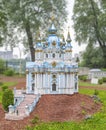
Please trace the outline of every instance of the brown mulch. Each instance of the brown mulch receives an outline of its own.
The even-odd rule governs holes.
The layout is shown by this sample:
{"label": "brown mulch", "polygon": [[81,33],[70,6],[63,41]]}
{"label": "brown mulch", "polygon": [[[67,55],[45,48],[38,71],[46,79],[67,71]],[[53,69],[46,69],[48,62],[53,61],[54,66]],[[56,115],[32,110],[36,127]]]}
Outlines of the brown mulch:
{"label": "brown mulch", "polygon": [[84,119],[85,115],[91,115],[99,110],[100,110],[101,104],[99,103],[95,103],[91,97],[86,95],[80,94],[76,93],[78,94],[68,95],[43,95],[39,101],[36,108],[32,113],[31,115],[37,115],[41,120],[46,122],[51,121],[79,121]]}
{"label": "brown mulch", "polygon": [[102,86],[104,87],[100,86],[101,87],[94,86],[81,86],[78,88],[89,89],[93,89],[102,90],[106,90],[106,86]]}
{"label": "brown mulch", "polygon": [[[26,125],[32,125],[31,122],[32,119],[36,116],[38,116],[40,120],[47,122],[52,121],[80,121],[84,119],[85,115],[91,115],[96,112],[99,111],[102,105],[103,104],[97,103],[96,104],[90,96],[88,96],[80,94],[76,93],[78,94],[70,95],[43,95],[39,101],[37,105],[35,110],[31,113],[31,115],[23,120],[17,121],[11,121],[5,120],[5,114],[2,108],[2,106],[0,103],[0,114],[1,118],[0,119],[0,130],[19,130],[23,129]],[[14,77],[16,78],[10,77],[0,77],[0,82],[12,81],[16,81],[18,83],[15,87],[18,89],[25,87],[25,77],[18,77],[20,78]],[[90,88],[92,88],[91,86]]]}

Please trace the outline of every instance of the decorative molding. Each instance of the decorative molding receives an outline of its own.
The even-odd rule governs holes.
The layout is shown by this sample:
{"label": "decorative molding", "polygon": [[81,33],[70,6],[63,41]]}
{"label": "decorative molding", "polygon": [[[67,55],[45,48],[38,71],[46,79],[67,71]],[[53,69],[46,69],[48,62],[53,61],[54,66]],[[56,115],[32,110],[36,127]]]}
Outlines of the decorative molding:
{"label": "decorative molding", "polygon": [[44,50],[35,50],[35,52],[42,52]]}
{"label": "decorative molding", "polygon": [[72,52],[72,50],[66,50],[66,52]]}

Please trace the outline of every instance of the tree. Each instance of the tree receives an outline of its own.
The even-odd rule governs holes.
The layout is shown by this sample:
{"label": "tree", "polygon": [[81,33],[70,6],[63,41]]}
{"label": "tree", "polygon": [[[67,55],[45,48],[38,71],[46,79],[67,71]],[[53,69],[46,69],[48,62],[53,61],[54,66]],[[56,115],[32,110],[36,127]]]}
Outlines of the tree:
{"label": "tree", "polygon": [[104,65],[105,68],[106,66],[106,1],[104,0],[86,0],[75,0],[74,9],[73,22],[74,20],[74,27],[76,35],[76,41],[80,42],[79,43],[79,44],[84,43],[91,44],[99,44],[100,47],[103,53]]}
{"label": "tree", "polygon": [[4,35],[3,37],[5,30],[6,32],[6,23],[7,17],[5,16],[7,16],[4,10],[5,10],[3,7],[1,0],[0,3],[0,46],[2,46],[2,41],[4,37]]}
{"label": "tree", "polygon": [[[15,41],[24,35],[23,40],[26,42],[23,42],[23,43],[25,47],[29,47],[31,55],[32,61],[36,60],[35,59],[34,48],[34,44],[35,36],[33,35],[37,35],[37,30],[38,32],[39,27],[41,27],[42,33],[46,27],[47,29],[47,24],[49,23],[50,17],[52,10],[56,13],[53,14],[56,14],[57,24],[60,26],[61,23],[62,25],[65,20],[66,22],[66,14],[67,16],[66,9],[66,1],[64,0],[58,0],[60,1],[52,0],[20,0],[2,0],[3,2],[3,4],[6,10],[7,13],[8,11],[8,19],[9,17],[8,24],[8,28],[10,39],[12,39],[14,31],[14,28],[20,31],[20,36],[16,36]],[[8,44],[11,44],[13,48],[15,44],[12,44],[15,42],[11,41],[12,42]],[[12,28],[13,29],[12,32],[13,32],[11,35],[10,31]],[[9,42],[9,38],[7,36],[7,38]],[[17,42],[18,44],[18,41]]]}
{"label": "tree", "polygon": [[4,60],[2,59],[0,59],[0,73],[3,73],[4,69],[5,71],[6,65],[6,64]]}
{"label": "tree", "polygon": [[8,111],[8,107],[9,105],[13,105],[14,103],[14,98],[13,91],[9,89],[6,89],[3,93],[2,99],[2,103],[4,110]]}
{"label": "tree", "polygon": [[82,55],[83,61],[81,62],[81,66],[85,66],[91,68],[102,68],[104,65],[104,60],[102,59],[103,55],[102,51],[100,47],[96,47],[92,44],[88,44],[87,48],[86,49],[83,53]]}

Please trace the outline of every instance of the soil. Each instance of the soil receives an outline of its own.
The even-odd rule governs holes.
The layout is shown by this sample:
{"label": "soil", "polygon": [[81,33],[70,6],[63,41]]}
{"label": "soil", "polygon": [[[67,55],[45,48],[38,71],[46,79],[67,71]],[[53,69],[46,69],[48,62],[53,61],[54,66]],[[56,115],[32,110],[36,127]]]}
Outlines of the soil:
{"label": "soil", "polygon": [[[38,116],[40,120],[45,122],[54,121],[62,121],[60,122],[67,121],[80,121],[84,119],[86,115],[91,115],[98,111],[100,111],[102,104],[100,103],[95,103],[93,99],[89,96],[76,93],[77,94],[69,95],[43,95],[40,99],[36,107],[32,113],[31,112],[30,116],[22,120],[18,121],[11,121],[5,120],[5,113],[3,109],[2,110],[2,106],[0,103],[0,117],[1,115],[0,122],[0,130],[20,130],[24,128],[25,128],[26,125],[32,125],[31,122],[32,119],[36,116]],[[13,81],[17,82],[17,85],[15,85],[16,89],[25,88],[25,77],[5,77],[0,75],[0,82]],[[84,88],[90,88],[94,89],[96,88],[94,87],[88,87],[90,86]],[[103,89],[106,90],[105,86]],[[13,86],[12,86],[13,89],[15,87]],[[95,89],[100,89],[101,88],[97,88]]]}

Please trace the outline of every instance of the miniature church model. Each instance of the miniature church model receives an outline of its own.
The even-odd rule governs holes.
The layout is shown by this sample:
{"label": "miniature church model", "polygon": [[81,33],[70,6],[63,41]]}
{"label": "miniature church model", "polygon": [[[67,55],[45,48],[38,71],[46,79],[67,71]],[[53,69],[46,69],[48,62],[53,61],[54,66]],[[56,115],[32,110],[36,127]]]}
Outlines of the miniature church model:
{"label": "miniature church model", "polygon": [[66,42],[64,38],[60,38],[56,35],[57,31],[57,30],[52,22],[52,24],[48,31],[49,31],[49,34],[45,41],[46,42],[42,41],[40,37],[39,36],[37,42],[36,40],[35,49],[35,62],[27,62],[26,67],[26,93],[29,94],[42,94],[40,95],[47,94],[73,94],[77,92],[78,92],[78,74],[77,76],[78,70],[78,64],[72,61],[72,48],[70,35],[69,30],[67,35]]}

